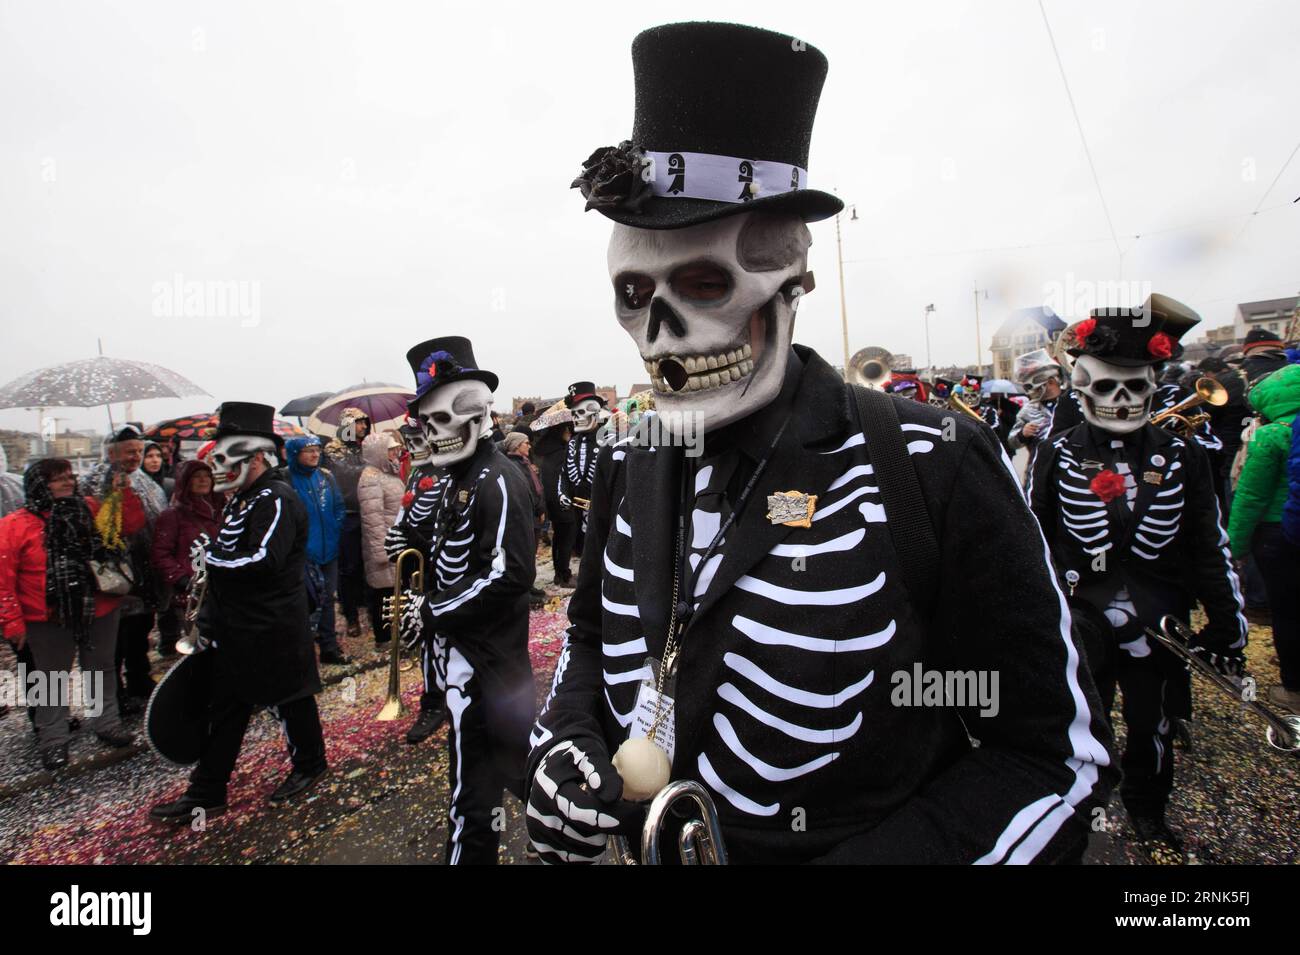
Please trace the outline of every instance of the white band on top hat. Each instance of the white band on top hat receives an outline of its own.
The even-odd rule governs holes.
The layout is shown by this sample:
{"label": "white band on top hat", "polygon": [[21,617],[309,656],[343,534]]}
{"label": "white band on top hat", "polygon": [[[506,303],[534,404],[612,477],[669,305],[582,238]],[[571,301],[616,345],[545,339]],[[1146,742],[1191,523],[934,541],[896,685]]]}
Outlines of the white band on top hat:
{"label": "white band on top hat", "polygon": [[738,203],[808,188],[808,170],[789,164],[690,152],[660,152],[647,150],[643,155],[652,162],[641,173],[651,185],[653,194],[658,197],[699,199]]}

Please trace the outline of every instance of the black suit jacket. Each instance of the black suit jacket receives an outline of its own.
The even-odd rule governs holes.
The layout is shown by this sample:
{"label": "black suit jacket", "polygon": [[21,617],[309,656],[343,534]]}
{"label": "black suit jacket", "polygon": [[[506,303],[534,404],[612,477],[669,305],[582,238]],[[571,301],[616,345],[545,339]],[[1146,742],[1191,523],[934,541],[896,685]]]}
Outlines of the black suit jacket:
{"label": "black suit jacket", "polygon": [[[1115,777],[1108,753],[1109,732],[1071,633],[1065,602],[1050,573],[1044,541],[992,431],[960,415],[914,402],[898,402],[898,412],[943,555],[939,592],[918,606],[907,593],[866,448],[840,377],[815,353],[796,345],[805,366],[788,426],[742,517],[728,533],[721,563],[683,635],[677,689],[674,777],[700,780],[715,795],[729,852],[736,861],[968,862],[1049,861],[1075,851],[1087,831],[1088,807],[1104,803]],[[597,471],[578,586],[570,604],[571,627],[550,696],[533,734],[529,779],[543,755],[560,740],[586,736],[603,741],[611,754],[626,737],[646,657],[662,657],[668,623],[681,448],[639,448],[624,442],[603,449]],[[917,667],[998,674],[998,712],[981,717],[978,705],[921,707],[896,705]],[[765,515],[767,496],[788,489],[819,495],[809,529],[770,524]]]}

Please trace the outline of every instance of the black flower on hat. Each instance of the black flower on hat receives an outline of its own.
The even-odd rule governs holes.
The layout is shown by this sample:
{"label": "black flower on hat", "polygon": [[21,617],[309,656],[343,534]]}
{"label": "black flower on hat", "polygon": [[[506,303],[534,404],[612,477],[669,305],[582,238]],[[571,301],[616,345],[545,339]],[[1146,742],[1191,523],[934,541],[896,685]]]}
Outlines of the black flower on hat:
{"label": "black flower on hat", "polygon": [[571,184],[570,188],[579,188],[587,201],[584,211],[595,209],[617,209],[627,212],[639,212],[642,206],[652,195],[651,185],[641,174],[649,161],[641,150],[636,148],[630,140],[621,142],[617,147],[600,147],[583,164],[583,171]]}

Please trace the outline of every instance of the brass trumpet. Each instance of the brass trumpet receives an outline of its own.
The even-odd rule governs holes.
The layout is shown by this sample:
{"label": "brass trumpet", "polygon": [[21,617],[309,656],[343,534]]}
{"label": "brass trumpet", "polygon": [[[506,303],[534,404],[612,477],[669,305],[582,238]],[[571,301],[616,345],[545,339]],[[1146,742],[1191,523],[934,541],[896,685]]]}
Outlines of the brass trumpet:
{"label": "brass trumpet", "polygon": [[590,510],[590,500],[588,499],[577,497],[570,499],[573,506],[584,511]]}
{"label": "brass trumpet", "polygon": [[1149,423],[1163,427],[1167,427],[1187,439],[1192,438],[1197,429],[1209,418],[1208,412],[1200,412],[1194,415],[1186,415],[1187,411],[1202,404],[1221,406],[1227,403],[1229,396],[1223,385],[1208,375],[1198,379],[1195,384],[1195,394],[1191,395],[1174,405],[1152,416]]}
{"label": "brass trumpet", "polygon": [[1160,620],[1160,629],[1144,628],[1149,636],[1178,656],[1190,670],[1195,670],[1267,724],[1266,738],[1270,746],[1282,752],[1295,753],[1300,750],[1300,716],[1278,714],[1260,702],[1243,694],[1243,686],[1235,680],[1221,673],[1190,650],[1192,635],[1180,620],[1168,614]]}
{"label": "brass trumpet", "polygon": [[950,409],[960,411],[980,423],[985,424],[984,419],[957,395],[953,394],[948,398],[947,407]]}
{"label": "brass trumpet", "polygon": [[418,593],[424,590],[425,559],[422,552],[414,548],[408,548],[397,555],[394,567],[394,582],[392,595],[384,597],[382,604],[382,622],[390,627],[390,656],[388,689],[386,700],[376,717],[376,721],[392,721],[401,718],[405,711],[401,698],[400,685],[401,643],[400,632],[402,615],[408,604],[403,587],[403,567],[409,556],[415,558],[416,566],[410,577],[410,589]]}
{"label": "brass trumpet", "polygon": [[627,837],[614,835],[611,839],[615,864],[625,865],[662,865],[660,838],[664,823],[674,803],[683,800],[693,801],[700,814],[684,824],[678,838],[679,857],[683,865],[726,865],[728,860],[716,807],[711,797],[702,785],[692,780],[680,780],[671,783],[658,792],[650,802],[642,829],[640,859],[631,850]]}
{"label": "brass trumpet", "polygon": [[207,571],[206,564],[206,551],[200,546],[192,551],[191,564],[192,573],[181,625],[182,636],[176,641],[175,648],[178,654],[189,656],[206,648],[206,644],[197,631],[197,620],[206,592]]}

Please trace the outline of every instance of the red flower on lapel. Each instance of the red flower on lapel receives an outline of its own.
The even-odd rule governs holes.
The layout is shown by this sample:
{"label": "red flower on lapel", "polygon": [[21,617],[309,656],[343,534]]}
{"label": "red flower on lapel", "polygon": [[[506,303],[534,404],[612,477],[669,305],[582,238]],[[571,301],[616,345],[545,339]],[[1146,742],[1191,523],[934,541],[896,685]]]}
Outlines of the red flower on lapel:
{"label": "red flower on lapel", "polygon": [[433,488],[434,482],[432,478],[428,476],[425,476],[419,481],[417,486],[420,491],[427,491]]}
{"label": "red flower on lapel", "polygon": [[1106,503],[1126,492],[1126,486],[1124,478],[1116,472],[1108,470],[1102,470],[1092,479],[1089,485],[1090,490]]}
{"label": "red flower on lapel", "polygon": [[404,509],[410,507],[416,497],[413,491],[407,491],[402,498],[402,506]]}

